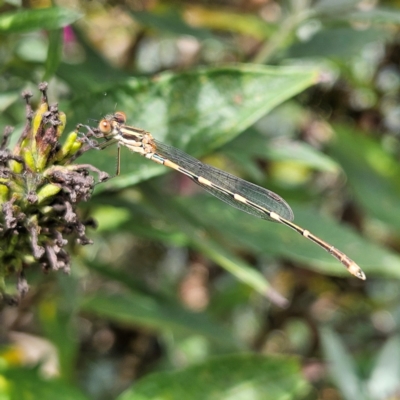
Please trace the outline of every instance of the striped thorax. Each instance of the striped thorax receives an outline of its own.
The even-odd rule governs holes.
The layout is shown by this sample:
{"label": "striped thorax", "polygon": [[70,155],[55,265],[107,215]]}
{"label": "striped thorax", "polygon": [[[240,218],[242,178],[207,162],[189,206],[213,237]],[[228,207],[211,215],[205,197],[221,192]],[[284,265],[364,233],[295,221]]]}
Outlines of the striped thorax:
{"label": "striped thorax", "polygon": [[112,115],[109,115],[102,119],[99,124],[99,131],[103,134],[105,139],[115,139],[120,144],[125,146],[132,151],[138,153],[151,159],[156,150],[153,138],[151,134],[143,129],[132,127],[125,125],[126,119],[126,114],[120,111]]}

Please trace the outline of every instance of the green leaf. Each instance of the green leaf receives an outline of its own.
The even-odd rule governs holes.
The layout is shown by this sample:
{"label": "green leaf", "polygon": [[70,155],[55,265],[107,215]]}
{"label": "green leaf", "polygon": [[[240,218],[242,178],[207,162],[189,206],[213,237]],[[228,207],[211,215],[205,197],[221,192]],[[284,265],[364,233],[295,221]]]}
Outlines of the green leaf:
{"label": "green leaf", "polygon": [[[114,214],[116,224],[120,223],[117,230],[123,230],[144,238],[161,241],[168,245],[181,246],[186,246],[189,240],[184,234],[171,225],[166,223],[153,225],[151,222],[156,215],[153,208],[143,202],[139,203],[134,201],[135,195],[133,195],[129,202],[122,201],[120,197],[112,193],[102,193],[92,198],[91,203],[92,208],[94,204],[101,205],[107,204],[113,211],[109,210],[108,214],[112,216]],[[103,207],[97,208],[94,214],[95,219],[99,218],[99,229],[107,231],[107,227],[110,226],[110,222],[102,215],[104,211]],[[126,214],[129,218],[123,223],[122,218]],[[134,219],[134,224],[131,223]]]}
{"label": "green leaf", "polygon": [[347,13],[352,10],[354,10],[356,5],[362,1],[360,0],[336,0],[333,2],[330,0],[319,0],[315,5],[313,9],[316,16],[325,16],[329,18],[334,18],[338,15],[342,15]]}
{"label": "green leaf", "polygon": [[196,28],[189,26],[182,18],[177,9],[175,9],[170,6],[163,11],[165,12],[146,12],[144,11],[132,13],[133,17],[141,24],[158,30],[165,34],[167,32],[177,35],[187,35],[202,39],[209,39],[213,37],[211,33],[204,29]]}
{"label": "green leaf", "polygon": [[[199,69],[195,71],[176,74],[167,73],[161,74],[155,79],[129,79],[122,85],[113,85],[101,105],[103,109],[106,100],[109,104],[107,112],[112,112],[116,105],[128,114],[128,123],[150,131],[155,138],[173,145],[195,156],[200,156],[230,141],[271,109],[318,81],[318,70],[306,68],[268,67],[254,65],[243,65],[235,67]],[[132,154],[122,154],[121,176],[101,186],[103,188],[118,188],[127,186],[161,173],[164,169]],[[116,148],[108,148],[100,154],[95,151],[89,152],[86,159],[101,169],[109,170],[115,166]],[[82,98],[74,107],[77,113],[85,109],[83,104],[87,101],[93,102],[94,93],[90,93],[90,99]],[[94,108],[94,116],[104,114],[104,111],[97,114]]]}
{"label": "green leaf", "polygon": [[357,375],[354,361],[349,354],[348,350],[344,346],[339,337],[331,329],[325,328],[321,330],[321,340],[326,362],[328,363],[329,369],[332,376],[344,399],[351,400],[357,399],[362,400],[368,398],[363,396],[363,392],[361,389],[361,381]]}
{"label": "green leaf", "polygon": [[61,28],[71,24],[81,18],[83,14],[71,9],[56,7],[39,9],[29,10],[25,10],[14,12],[5,13],[0,16],[0,33],[28,32],[40,29],[52,30]]}
{"label": "green leaf", "polygon": [[47,338],[56,346],[57,350],[60,372],[64,379],[70,379],[74,376],[76,359],[78,348],[78,344],[75,339],[77,334],[77,327],[72,321],[77,317],[79,298],[79,280],[72,276],[66,275],[57,275],[57,297],[51,297],[42,299],[38,306],[37,317],[41,324],[41,331],[45,333]]}
{"label": "green leaf", "polygon": [[[144,190],[146,194],[145,207],[139,208],[136,204],[122,200],[114,196],[101,195],[98,202],[110,204],[117,210],[125,212],[129,210],[132,217],[125,227],[119,227],[139,236],[161,241],[168,244],[191,246],[204,254],[213,261],[229,272],[242,282],[264,296],[270,299],[276,304],[283,307],[287,305],[287,300],[274,290],[262,274],[219,243],[212,235],[208,235],[203,229],[207,227],[203,221],[184,209],[181,204],[165,195],[161,203],[159,193],[152,191],[148,187]],[[135,224],[130,223],[134,218]],[[162,219],[161,224],[158,219]]]}
{"label": "green leaf", "polygon": [[350,28],[336,28],[334,29],[327,29],[317,32],[312,38],[306,42],[294,44],[288,51],[290,57],[333,57],[344,58],[353,57],[361,52],[364,46],[370,43],[380,41],[384,41],[390,38],[390,33],[386,31],[375,28],[366,29],[358,31]]}
{"label": "green leaf", "polygon": [[33,369],[23,368],[13,368],[2,372],[3,377],[7,378],[8,384],[9,396],[1,398],[7,399],[20,400],[51,400],[55,399],[62,400],[68,400],[72,399],[77,400],[87,400],[88,398],[77,388],[58,379],[43,378],[39,373],[37,368]]}
{"label": "green leaf", "polygon": [[0,93],[0,112],[1,112],[5,111],[8,107],[17,101],[19,97],[19,94],[16,92],[9,92],[5,93]]}
{"label": "green leaf", "polygon": [[[199,198],[185,198],[180,201],[183,213],[196,213],[201,215],[204,227],[207,232],[213,232],[213,238],[221,238],[224,243],[253,252],[290,259],[299,262],[306,268],[334,275],[350,277],[344,266],[320,247],[285,226],[259,219],[227,206],[222,202],[209,196],[203,196],[200,201]],[[349,228],[321,214],[310,206],[303,206],[291,203],[295,216],[295,223],[308,230],[347,254],[360,265],[366,274],[373,273],[381,276],[400,277],[400,257],[394,253],[363,238]]]}
{"label": "green leaf", "polygon": [[400,337],[397,335],[388,339],[379,353],[373,370],[370,378],[368,381],[368,387],[371,397],[378,399],[382,397],[382,394],[394,393],[398,390],[400,375]]}
{"label": "green leaf", "polygon": [[287,400],[303,398],[311,388],[302,375],[300,363],[296,359],[287,357],[266,357],[247,354],[215,358],[210,361],[175,372],[164,372],[150,375],[140,381],[118,398],[120,400],[171,400],[175,399],[208,400],[238,400],[242,399],[251,400],[261,399],[266,400]]}
{"label": "green leaf", "polygon": [[321,171],[333,173],[338,173],[340,170],[340,166],[332,159],[306,143],[300,142],[284,142],[286,143],[279,142],[279,144],[273,145],[263,154],[270,160],[279,161],[285,161],[296,162],[302,165]]}
{"label": "green leaf", "polygon": [[[232,274],[238,279],[251,287],[259,293],[274,300],[278,304],[283,307],[287,305],[287,300],[273,290],[264,276],[258,271],[219,244],[214,236],[208,234],[207,220],[205,220],[202,213],[198,214],[198,210],[185,210],[176,202],[172,201],[164,196],[161,204],[159,194],[148,186],[143,189],[146,196],[146,202],[151,204],[156,212],[158,212],[170,223],[186,234],[190,241],[192,246],[196,248],[212,260]],[[201,218],[196,217],[200,214]]]}
{"label": "green leaf", "polygon": [[226,7],[205,7],[197,6],[186,8],[186,12],[191,15],[191,19],[196,21],[196,25],[204,27],[202,28],[195,28],[187,24],[182,18],[177,9],[171,9],[171,4],[167,8],[161,6],[162,11],[151,12],[134,12],[133,15],[138,22],[148,27],[162,31],[159,33],[164,33],[168,32],[177,35],[189,35],[197,38],[201,40],[213,38],[218,41],[218,37],[204,28],[206,27],[215,31],[227,31],[255,37],[258,39],[263,40],[271,35],[275,29],[270,22],[268,25],[260,16],[249,13],[232,12]]}
{"label": "green leaf", "polygon": [[[136,235],[162,241],[168,244],[174,242],[174,245],[189,245],[200,251],[216,263],[236,277],[240,281],[283,308],[287,305],[287,300],[274,290],[262,274],[219,243],[213,235],[209,235],[204,229],[209,229],[203,220],[183,208],[181,204],[164,195],[162,203],[158,194],[147,186],[144,190],[146,197],[145,201],[146,207],[138,208],[134,203],[112,196],[102,195],[99,203],[108,203],[118,210],[124,212],[130,210],[131,218],[124,229]],[[162,223],[158,222],[152,223],[157,217],[163,219]],[[136,224],[130,223],[133,218]],[[95,270],[99,268],[94,265]],[[175,239],[176,235],[180,238]]]}
{"label": "green leaf", "polygon": [[355,22],[364,22],[371,23],[375,25],[382,24],[400,24],[400,12],[398,8],[371,8],[373,9],[362,11],[356,11],[349,14],[345,17],[348,20]]}
{"label": "green leaf", "polygon": [[145,295],[142,293],[131,291],[130,293],[124,294],[112,295],[105,293],[90,296],[85,298],[81,305],[82,310],[119,323],[137,325],[162,332],[169,330],[177,333],[192,334],[200,334],[220,344],[223,344],[231,348],[237,348],[237,344],[229,331],[215,322],[210,320],[205,314],[191,312],[172,302],[167,300],[161,302],[151,296]]}
{"label": "green leaf", "polygon": [[335,127],[338,139],[331,147],[331,155],[338,160],[345,172],[354,197],[364,210],[372,216],[387,224],[390,228],[400,232],[400,216],[399,212],[400,184],[398,178],[400,175],[400,167],[397,161],[384,150],[379,142],[352,128],[344,125]]}
{"label": "green leaf", "polygon": [[[398,254],[374,242],[363,237],[353,229],[345,224],[341,224],[310,206],[291,204],[295,217],[295,222],[300,225],[309,230],[345,253],[359,265],[364,271],[368,277],[372,274],[377,276],[399,278],[400,276],[400,258]],[[290,257],[303,258],[303,262],[307,267],[309,263],[312,269],[323,270],[335,275],[345,276],[349,276],[346,270],[340,263],[327,253],[309,241],[298,235],[295,239],[291,231],[290,249],[286,249]]]}
{"label": "green leaf", "polygon": [[251,133],[241,135],[233,141],[223,148],[223,153],[233,158],[247,156],[247,163],[259,158],[267,159],[273,161],[285,161],[296,162],[302,165],[321,171],[336,173],[340,172],[340,167],[333,159],[317,150],[306,143],[301,142],[287,141],[280,139],[273,141],[252,130]]}
{"label": "green leaf", "polygon": [[60,63],[62,55],[63,41],[63,31],[61,29],[49,31],[49,43],[46,62],[45,65],[45,72],[43,80],[49,80],[53,76],[57,69]]}

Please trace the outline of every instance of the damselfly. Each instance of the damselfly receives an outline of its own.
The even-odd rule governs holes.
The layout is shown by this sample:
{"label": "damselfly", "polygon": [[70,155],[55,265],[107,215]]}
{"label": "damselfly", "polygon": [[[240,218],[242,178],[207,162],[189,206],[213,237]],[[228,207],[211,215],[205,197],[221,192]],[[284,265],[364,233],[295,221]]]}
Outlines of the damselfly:
{"label": "damselfly", "polygon": [[[173,169],[182,173],[216,197],[232,206],[257,217],[285,225],[321,247],[343,264],[351,274],[365,281],[366,276],[359,266],[344,253],[305,229],[293,223],[294,215],[289,205],[279,196],[273,192],[246,181],[209,165],[203,163],[180,150],[154,139],[150,133],[142,129],[126,125],[126,115],[122,112],[117,112],[104,118],[100,122],[96,131],[92,131],[96,137],[107,139],[98,146],[102,149],[113,143],[118,143],[118,152],[121,144],[130,150],[143,156],[157,163]],[[117,175],[120,169],[118,160]]]}

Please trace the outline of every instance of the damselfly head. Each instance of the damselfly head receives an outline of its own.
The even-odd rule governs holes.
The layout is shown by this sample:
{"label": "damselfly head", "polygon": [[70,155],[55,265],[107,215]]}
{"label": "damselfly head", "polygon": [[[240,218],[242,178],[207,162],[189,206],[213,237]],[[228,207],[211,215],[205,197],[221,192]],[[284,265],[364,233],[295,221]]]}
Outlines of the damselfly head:
{"label": "damselfly head", "polygon": [[112,115],[107,116],[100,121],[98,127],[101,133],[102,133],[106,136],[111,135],[114,129],[114,128],[118,128],[118,124],[119,125],[125,124],[126,120],[126,115],[123,111],[119,111],[117,112],[116,112]]}
{"label": "damselfly head", "polygon": [[99,131],[106,136],[111,134],[113,130],[113,126],[111,120],[107,118],[104,118],[99,122],[98,127]]}

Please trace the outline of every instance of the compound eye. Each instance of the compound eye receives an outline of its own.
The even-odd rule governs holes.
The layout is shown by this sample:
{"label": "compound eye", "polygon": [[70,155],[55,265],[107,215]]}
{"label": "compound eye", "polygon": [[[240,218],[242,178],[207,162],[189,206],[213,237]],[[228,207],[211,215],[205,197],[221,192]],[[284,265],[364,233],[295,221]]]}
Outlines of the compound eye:
{"label": "compound eye", "polygon": [[112,126],[109,120],[105,119],[103,119],[99,122],[98,129],[99,129],[101,133],[106,134],[110,134],[112,130]]}
{"label": "compound eye", "polygon": [[126,122],[126,115],[125,113],[121,111],[116,111],[113,116],[115,121],[121,124],[125,124]]}

